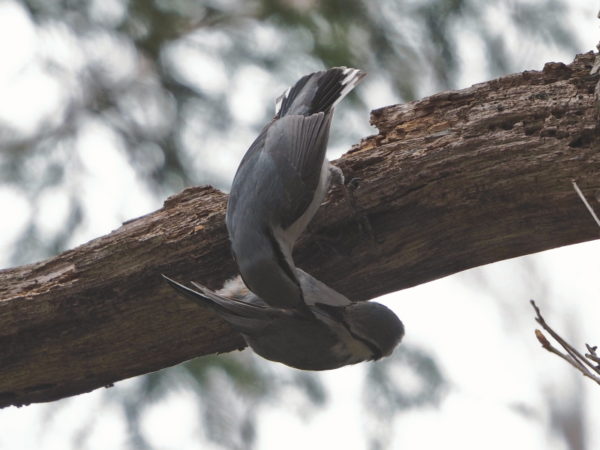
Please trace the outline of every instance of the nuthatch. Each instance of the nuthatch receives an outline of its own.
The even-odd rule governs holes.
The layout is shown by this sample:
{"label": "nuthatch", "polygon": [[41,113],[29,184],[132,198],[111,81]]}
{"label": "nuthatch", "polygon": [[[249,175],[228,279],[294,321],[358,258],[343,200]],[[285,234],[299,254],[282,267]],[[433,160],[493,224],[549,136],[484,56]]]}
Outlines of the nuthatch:
{"label": "nuthatch", "polygon": [[243,280],[247,287],[271,307],[303,307],[304,303],[302,290],[296,275],[292,254],[293,246],[312,218],[323,200],[333,176],[343,182],[341,170],[330,164],[325,157],[330,125],[335,105],[367,74],[356,69],[340,67],[305,75],[292,87],[287,90],[277,100],[275,117],[264,128],[244,156],[234,178],[227,207],[226,222],[234,257]]}
{"label": "nuthatch", "polygon": [[299,282],[305,302],[312,314],[308,316],[296,309],[271,307],[247,289],[240,277],[231,280],[217,293],[199,284],[192,283],[196,289],[189,288],[163,275],[174,288],[199,304],[213,309],[236,330],[241,333],[248,345],[261,357],[303,370],[328,370],[364,361],[375,360],[390,354],[405,334],[403,324],[393,312],[383,305],[375,302],[353,302],[300,269],[295,268],[295,277]]}
{"label": "nuthatch", "polygon": [[226,223],[234,255],[241,276],[227,283],[221,291],[214,292],[196,283],[192,289],[165,277],[173,287],[202,305],[210,307],[242,335],[249,346],[264,358],[307,370],[325,370],[389,355],[405,334],[403,324],[391,310],[376,302],[353,302],[295,266],[292,256],[293,246],[316,212],[326,193],[333,176],[343,183],[343,173],[328,162],[325,155],[333,108],[365,75],[359,70],[342,67],[306,75],[278,99],[275,117],[262,131],[243,158],[234,179],[227,208]]}

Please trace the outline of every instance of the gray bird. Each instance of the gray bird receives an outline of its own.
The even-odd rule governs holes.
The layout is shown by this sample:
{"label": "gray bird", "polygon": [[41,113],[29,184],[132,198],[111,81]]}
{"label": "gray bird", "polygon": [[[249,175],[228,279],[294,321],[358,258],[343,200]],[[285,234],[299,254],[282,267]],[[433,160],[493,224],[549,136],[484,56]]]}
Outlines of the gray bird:
{"label": "gray bird", "polygon": [[383,305],[375,302],[353,302],[300,269],[295,268],[295,276],[302,290],[304,301],[311,314],[307,316],[302,310],[271,307],[247,289],[240,277],[231,280],[217,293],[199,284],[192,283],[196,289],[189,288],[163,275],[173,288],[187,296],[200,305],[210,307],[243,336],[247,344],[259,355],[269,360],[279,362],[295,368],[306,370],[328,370],[364,361],[373,360],[389,355],[404,336],[403,324],[393,312]]}
{"label": "gray bird", "polygon": [[326,193],[333,178],[343,183],[343,175],[340,169],[330,164],[325,157],[330,125],[335,105],[367,74],[357,69],[338,67],[304,76],[277,100],[275,117],[264,128],[243,157],[232,184],[226,215],[226,222],[234,257],[243,280],[247,287],[271,307],[304,308],[305,302],[292,257],[293,246],[316,212]]}

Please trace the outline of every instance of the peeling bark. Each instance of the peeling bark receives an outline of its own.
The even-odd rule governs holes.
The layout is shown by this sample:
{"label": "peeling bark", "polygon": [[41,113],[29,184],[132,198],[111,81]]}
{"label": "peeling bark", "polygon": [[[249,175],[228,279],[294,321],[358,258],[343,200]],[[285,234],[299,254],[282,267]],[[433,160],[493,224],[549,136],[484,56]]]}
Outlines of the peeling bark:
{"label": "peeling bark", "polygon": [[[367,299],[488,263],[600,237],[598,229],[573,190],[573,178],[596,207],[600,196],[600,140],[594,94],[597,77],[589,75],[595,55],[579,55],[571,65],[548,63],[542,71],[530,71],[493,80],[460,91],[444,92],[416,102],[374,110],[371,119],[380,132],[367,138],[336,162],[349,178],[362,180],[353,197],[360,214],[357,218],[339,190],[332,191],[294,253],[297,265],[355,300]],[[173,365],[197,356],[243,348],[244,341],[214,314],[176,296],[160,277],[161,272],[183,281],[194,279],[214,289],[235,273],[224,224],[226,195],[210,187],[195,187],[169,198],[162,209],[124,224],[116,231],[45,261],[0,272],[0,406],[48,401],[84,392],[127,378]],[[360,215],[369,219],[372,234],[361,224]]]}

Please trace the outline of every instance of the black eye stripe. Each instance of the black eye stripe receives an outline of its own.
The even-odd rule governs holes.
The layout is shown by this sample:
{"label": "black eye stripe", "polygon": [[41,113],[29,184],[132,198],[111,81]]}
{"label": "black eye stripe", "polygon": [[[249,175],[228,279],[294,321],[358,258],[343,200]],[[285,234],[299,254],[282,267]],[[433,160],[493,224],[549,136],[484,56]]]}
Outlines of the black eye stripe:
{"label": "black eye stripe", "polygon": [[374,343],[369,340],[355,334],[345,321],[343,322],[345,326],[351,335],[356,339],[362,342],[363,343],[370,349],[374,356],[375,361],[376,360],[380,359],[383,355],[380,349]]}
{"label": "black eye stripe", "polygon": [[322,304],[318,304],[317,307],[325,312],[330,316],[343,325],[353,338],[361,342],[369,348],[373,354],[375,360],[380,359],[383,355],[382,351],[379,348],[375,343],[363,337],[356,334],[345,319],[341,308]]}

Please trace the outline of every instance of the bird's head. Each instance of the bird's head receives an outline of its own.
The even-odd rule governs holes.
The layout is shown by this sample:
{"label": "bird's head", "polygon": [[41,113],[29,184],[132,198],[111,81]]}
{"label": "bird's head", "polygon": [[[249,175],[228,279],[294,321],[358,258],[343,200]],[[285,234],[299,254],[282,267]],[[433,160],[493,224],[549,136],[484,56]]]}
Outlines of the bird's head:
{"label": "bird's head", "polygon": [[378,359],[384,356],[390,355],[403,338],[405,332],[403,324],[397,316],[388,308],[380,303],[363,301],[365,302],[356,302],[344,309],[344,320],[351,333],[370,347],[373,351],[374,359]]}

